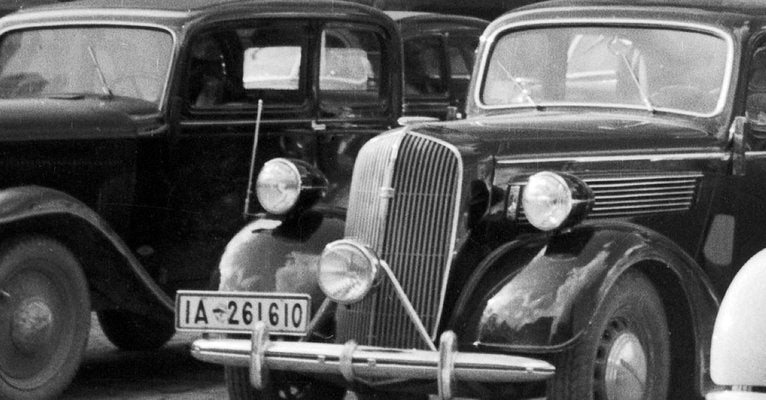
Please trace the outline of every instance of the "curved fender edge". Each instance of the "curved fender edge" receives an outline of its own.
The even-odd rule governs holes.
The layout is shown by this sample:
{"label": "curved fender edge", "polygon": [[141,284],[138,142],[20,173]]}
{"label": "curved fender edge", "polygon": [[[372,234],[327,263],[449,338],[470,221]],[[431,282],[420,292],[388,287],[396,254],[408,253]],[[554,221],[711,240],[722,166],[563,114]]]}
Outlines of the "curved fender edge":
{"label": "curved fender edge", "polygon": [[[127,245],[105,220],[95,211],[80,201],[62,192],[52,189],[35,186],[27,186],[7,189],[0,191],[0,234],[4,239],[23,234],[43,234],[60,241],[73,251],[80,260],[91,287],[110,304],[153,315],[158,312],[171,316],[174,308],[172,299],[159,287]],[[144,289],[148,296],[144,297],[135,296],[139,289]],[[119,292],[124,292],[126,296],[118,296]],[[129,288],[125,290],[115,290],[122,287]]]}
{"label": "curved fender edge", "polygon": [[[512,241],[485,258],[469,280],[462,296],[458,301],[450,323],[458,332],[462,342],[478,347],[535,353],[560,351],[572,344],[583,334],[608,291],[621,274],[629,268],[647,262],[667,268],[681,286],[690,309],[695,338],[704,337],[710,330],[717,305],[711,284],[702,278],[704,274],[697,264],[668,239],[657,233],[629,223],[596,223],[579,226],[568,232],[552,236],[547,240]],[[697,343],[698,350],[708,342]]]}
{"label": "curved fender edge", "polygon": [[286,293],[305,293],[311,296],[312,314],[316,313],[325,297],[318,285],[316,275],[319,257],[327,243],[343,238],[345,223],[343,213],[325,210],[309,210],[294,218],[286,219],[273,219],[265,217],[254,220],[238,232],[227,245],[219,263],[220,281],[219,291],[279,292]]}
{"label": "curved fender edge", "polygon": [[716,384],[731,386],[766,386],[766,371],[763,367],[766,363],[766,342],[763,338],[766,331],[766,315],[762,307],[766,306],[766,291],[763,286],[766,281],[766,250],[762,250],[747,261],[734,278],[727,290],[718,313],[712,337],[711,354],[711,377]]}

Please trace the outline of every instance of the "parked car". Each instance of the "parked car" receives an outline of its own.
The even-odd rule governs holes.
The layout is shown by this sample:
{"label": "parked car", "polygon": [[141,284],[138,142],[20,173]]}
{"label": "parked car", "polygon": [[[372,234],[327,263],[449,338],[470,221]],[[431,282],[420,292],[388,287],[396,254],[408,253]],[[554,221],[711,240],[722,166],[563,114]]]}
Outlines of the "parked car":
{"label": "parked car", "polygon": [[[305,250],[290,225],[271,213],[256,221],[230,241],[220,263],[222,297],[243,313],[221,313],[249,323],[253,333],[195,340],[191,351],[199,359],[226,365],[228,382],[261,395],[316,382],[350,388],[360,395],[436,394],[440,397],[546,397],[550,399],[656,399],[701,398],[715,386],[709,377],[711,336],[718,304],[736,271],[766,245],[766,118],[766,8],[761,1],[705,2],[686,0],[622,2],[592,1],[544,2],[508,13],[493,22],[483,34],[469,90],[465,120],[400,127],[365,143],[356,158],[343,237],[322,250]],[[753,380],[732,379],[724,384],[757,385]],[[303,325],[309,298],[312,308],[311,320]],[[294,179],[281,178],[282,186],[290,187]],[[284,332],[298,335],[293,343]],[[742,377],[754,377],[762,367]]]}
{"label": "parked car", "polygon": [[766,251],[761,251],[750,259],[739,271],[727,290],[718,312],[712,338],[710,372],[713,381],[722,387],[707,394],[706,400],[766,400],[766,376],[763,365],[766,358],[766,344],[762,334],[766,325],[761,306],[766,303],[763,287],[765,280]]}
{"label": "parked car", "polygon": [[[173,296],[176,290],[217,287],[217,261],[227,242],[241,228],[250,168],[278,155],[301,159],[301,168],[327,170],[326,196],[343,205],[354,155],[364,141],[395,125],[401,116],[444,118],[459,115],[470,77],[474,49],[487,22],[473,18],[420,13],[384,13],[366,6],[334,1],[274,1],[252,2],[181,1],[149,3],[138,0],[94,0],[27,9],[0,19],[0,151],[4,168],[0,188],[0,398],[54,398],[73,377],[87,341],[91,311],[95,311],[105,335],[121,349],[149,349],[161,346],[173,335]],[[430,92],[402,91],[407,84],[429,84]],[[417,60],[402,59],[403,50],[415,47]],[[247,205],[249,214],[262,209],[254,197]],[[317,221],[305,221],[307,230]]]}

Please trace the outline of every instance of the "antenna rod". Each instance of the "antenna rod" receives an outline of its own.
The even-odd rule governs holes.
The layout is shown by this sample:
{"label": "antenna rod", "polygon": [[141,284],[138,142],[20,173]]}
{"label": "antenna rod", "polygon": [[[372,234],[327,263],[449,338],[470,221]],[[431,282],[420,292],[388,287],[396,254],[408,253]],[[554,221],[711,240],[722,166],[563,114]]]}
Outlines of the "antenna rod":
{"label": "antenna rod", "polygon": [[243,216],[245,219],[249,215],[251,199],[253,195],[253,182],[255,169],[256,155],[260,127],[263,104],[262,99],[258,99],[257,112],[252,150],[251,156],[251,160],[247,190],[244,208]]}

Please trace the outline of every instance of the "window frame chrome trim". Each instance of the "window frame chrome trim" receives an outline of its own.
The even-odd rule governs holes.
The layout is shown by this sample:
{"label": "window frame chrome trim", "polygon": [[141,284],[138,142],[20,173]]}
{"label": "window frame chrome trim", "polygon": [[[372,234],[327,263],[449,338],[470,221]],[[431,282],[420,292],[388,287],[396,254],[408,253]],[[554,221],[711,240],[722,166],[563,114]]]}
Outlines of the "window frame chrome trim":
{"label": "window frame chrome trim", "polygon": [[[489,56],[499,36],[513,30],[557,26],[616,26],[670,28],[676,30],[691,31],[710,34],[724,40],[727,46],[727,54],[724,78],[716,107],[711,113],[697,113],[665,108],[656,108],[656,110],[673,114],[686,115],[708,118],[714,117],[722,113],[726,106],[726,94],[730,91],[733,78],[734,64],[735,43],[731,33],[713,25],[670,20],[655,20],[640,18],[608,18],[600,17],[592,19],[581,18],[543,19],[532,21],[525,21],[507,22],[515,16],[512,14],[492,24],[494,26],[508,24],[492,30],[486,37],[482,36],[482,52],[477,62],[476,80],[473,86],[473,101],[477,108],[484,111],[489,111],[501,109],[520,109],[535,108],[533,104],[510,105],[485,105],[481,98],[481,94],[484,83]],[[600,103],[559,103],[549,104],[543,103],[536,106],[543,107],[580,107],[633,109],[646,111],[645,105],[641,104],[635,106],[623,105],[612,105]]]}

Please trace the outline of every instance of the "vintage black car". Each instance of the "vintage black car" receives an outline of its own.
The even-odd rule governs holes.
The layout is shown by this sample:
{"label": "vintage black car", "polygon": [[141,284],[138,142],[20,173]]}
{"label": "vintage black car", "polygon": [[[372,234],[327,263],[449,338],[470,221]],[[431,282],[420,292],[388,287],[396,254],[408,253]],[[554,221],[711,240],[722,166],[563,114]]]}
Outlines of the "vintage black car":
{"label": "vintage black car", "polygon": [[[230,376],[244,375],[261,394],[313,379],[353,389],[358,395],[435,393],[439,396],[574,399],[661,399],[700,398],[714,387],[708,370],[712,326],[721,297],[738,268],[766,245],[766,6],[761,1],[696,1],[688,0],[612,2],[594,0],[541,3],[509,13],[492,22],[483,35],[469,91],[466,120],[397,128],[366,143],[356,159],[343,239],[330,243],[316,262],[302,255],[278,248],[258,246],[239,233],[221,260],[222,290],[269,292],[289,305],[253,312],[253,338],[232,336],[195,341],[192,351],[198,358],[226,364]],[[292,326],[297,294],[310,294],[312,304],[323,303],[305,327],[296,328],[300,342],[280,341],[281,323]],[[267,217],[251,226],[250,233],[263,243],[284,238],[284,247],[301,245]],[[300,286],[291,274],[308,264]],[[239,293],[258,307],[260,293]]]}
{"label": "vintage black car", "polygon": [[[422,13],[385,13],[363,5],[332,1],[283,1],[237,2],[201,0],[162,2],[96,0],[26,9],[0,20],[0,202],[0,398],[54,398],[74,376],[88,336],[91,310],[95,311],[107,337],[122,349],[148,349],[162,346],[173,334],[173,295],[177,289],[203,289],[217,286],[217,261],[226,244],[245,222],[243,215],[250,166],[278,156],[296,158],[309,169],[327,170],[326,196],[345,205],[354,155],[364,141],[395,125],[401,116],[440,118],[456,117],[461,113],[478,39],[488,22],[473,18]],[[247,205],[250,214],[262,209],[254,197]]]}

